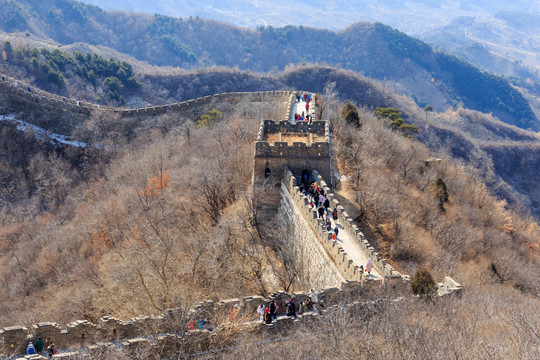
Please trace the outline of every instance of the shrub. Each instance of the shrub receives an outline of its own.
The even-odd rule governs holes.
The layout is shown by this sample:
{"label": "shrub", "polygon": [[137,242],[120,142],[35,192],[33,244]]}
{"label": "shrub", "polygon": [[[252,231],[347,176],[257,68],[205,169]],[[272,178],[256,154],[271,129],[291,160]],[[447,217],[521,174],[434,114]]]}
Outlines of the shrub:
{"label": "shrub", "polygon": [[359,114],[358,113],[356,106],[354,106],[351,102],[347,102],[347,103],[343,108],[341,112],[341,116],[346,122],[359,128],[361,127]]}
{"label": "shrub", "polygon": [[411,280],[411,288],[414,294],[419,296],[422,298],[432,298],[436,293],[437,289],[437,285],[434,280],[430,272],[426,269],[419,269],[414,275]]}

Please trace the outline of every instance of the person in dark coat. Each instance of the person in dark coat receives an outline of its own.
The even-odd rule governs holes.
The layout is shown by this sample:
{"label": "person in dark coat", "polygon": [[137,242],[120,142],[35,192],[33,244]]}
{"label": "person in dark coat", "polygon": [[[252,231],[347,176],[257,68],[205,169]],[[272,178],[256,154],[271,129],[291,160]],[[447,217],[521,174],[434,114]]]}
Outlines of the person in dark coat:
{"label": "person in dark coat", "polygon": [[36,353],[39,354],[43,351],[44,347],[44,342],[41,337],[38,337],[38,339],[35,344]]}
{"label": "person in dark coat", "polygon": [[287,303],[287,314],[288,316],[296,318],[296,308],[293,299],[290,299]]}
{"label": "person in dark coat", "polygon": [[50,343],[47,349],[48,351],[49,358],[52,358],[53,356],[58,354],[58,352],[56,350],[53,342],[50,342]]}
{"label": "person in dark coat", "polygon": [[278,309],[279,309],[274,300],[272,300],[270,304],[269,309],[270,317],[271,321],[276,319],[277,317],[277,313]]}
{"label": "person in dark coat", "polygon": [[323,219],[324,221],[324,212],[325,214],[324,206],[323,208],[322,206],[318,208],[319,218]]}

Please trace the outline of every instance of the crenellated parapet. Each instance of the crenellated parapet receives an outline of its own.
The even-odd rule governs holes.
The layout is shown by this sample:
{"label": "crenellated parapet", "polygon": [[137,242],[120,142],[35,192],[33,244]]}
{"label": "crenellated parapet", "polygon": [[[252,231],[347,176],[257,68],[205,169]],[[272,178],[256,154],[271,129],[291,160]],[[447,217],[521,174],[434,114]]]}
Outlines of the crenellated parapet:
{"label": "crenellated parapet", "polygon": [[[291,197],[304,216],[311,224],[318,238],[332,258],[334,262],[345,279],[352,280],[357,280],[361,282],[372,281],[370,278],[366,278],[360,266],[365,264],[356,264],[343,248],[338,241],[332,238],[333,231],[327,231],[324,220],[319,219],[317,209],[310,207],[308,198],[300,192],[296,178],[290,170],[286,169],[284,178],[282,183],[287,189]],[[393,268],[370,244],[364,235],[357,227],[331,191],[322,177],[316,170],[313,170],[312,177],[325,192],[332,208],[337,207],[340,219],[345,231],[349,233],[358,244],[366,258],[371,258],[375,269],[383,276],[385,284],[395,287],[408,288],[409,278],[407,275],[402,275]]]}
{"label": "crenellated parapet", "polygon": [[341,221],[341,223],[345,230],[354,236],[357,243],[363,252],[366,258],[371,258],[375,269],[383,276],[387,279],[402,279],[408,282],[409,276],[400,274],[378,253],[358,227],[354,223],[352,219],[329,188],[321,175],[315,170],[312,175],[314,180],[323,188],[329,200],[331,209],[335,207],[338,211]]}
{"label": "crenellated parapet", "polygon": [[[319,169],[326,177],[330,178],[330,137],[329,124],[322,120],[292,122],[288,120],[265,120],[260,123],[255,146],[255,161],[253,181],[258,183],[269,179],[278,185],[285,167],[298,175],[305,171],[310,172],[314,169]],[[289,112],[295,102],[294,92],[290,98]]]}
{"label": "crenellated parapet", "polygon": [[[156,339],[160,337],[173,336],[175,342],[180,336],[193,352],[204,350],[208,348],[209,335],[218,333],[223,325],[231,322],[231,309],[238,304],[238,317],[241,322],[260,324],[258,320],[257,307],[261,304],[268,305],[273,299],[279,307],[278,316],[284,316],[286,307],[286,301],[292,298],[298,305],[309,297],[309,292],[301,292],[289,293],[282,291],[277,291],[266,298],[256,295],[239,298],[226,299],[218,301],[206,300],[196,305],[188,311],[180,308],[166,310],[160,316],[140,316],[127,320],[120,320],[110,316],[105,316],[95,323],[84,320],[75,321],[65,326],[61,326],[55,323],[38,323],[29,328],[22,326],[3,327],[0,332],[0,346],[4,346],[4,350],[16,354],[23,354],[29,341],[33,341],[40,336],[45,342],[53,341],[58,349],[77,348],[94,344],[126,339],[121,345],[128,347],[136,346],[148,341],[147,337],[151,336]],[[362,284],[357,281],[345,281],[337,287],[331,287],[319,290],[318,296],[328,309],[333,305],[352,301],[357,298],[368,299],[373,299],[381,297],[396,297],[395,293],[390,292],[378,284]],[[203,330],[189,330],[189,323],[205,318],[208,324]],[[164,342],[172,339],[162,338]],[[211,333],[206,329],[213,329]]]}

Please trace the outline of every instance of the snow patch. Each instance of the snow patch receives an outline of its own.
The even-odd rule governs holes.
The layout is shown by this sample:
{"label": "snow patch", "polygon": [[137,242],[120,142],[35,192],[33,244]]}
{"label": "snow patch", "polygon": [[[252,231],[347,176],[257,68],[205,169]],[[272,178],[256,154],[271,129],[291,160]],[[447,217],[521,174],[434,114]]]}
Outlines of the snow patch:
{"label": "snow patch", "polygon": [[59,147],[60,144],[72,146],[77,147],[85,147],[88,145],[84,142],[71,140],[67,136],[54,133],[35,125],[25,121],[18,119],[12,114],[3,115],[0,119],[0,121],[13,122],[17,124],[16,127],[19,130],[25,132],[31,129],[34,133],[35,137],[40,140],[47,141],[55,147]]}

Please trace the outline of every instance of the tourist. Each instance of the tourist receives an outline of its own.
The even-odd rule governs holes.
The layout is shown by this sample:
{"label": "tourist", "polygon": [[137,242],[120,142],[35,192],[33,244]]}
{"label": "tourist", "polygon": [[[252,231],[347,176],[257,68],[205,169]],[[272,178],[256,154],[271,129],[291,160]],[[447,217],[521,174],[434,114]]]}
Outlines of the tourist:
{"label": "tourist", "polygon": [[335,223],[338,219],[338,212],[336,207],[334,207],[332,214],[332,216]]}
{"label": "tourist", "polygon": [[276,301],[272,300],[269,307],[270,317],[271,321],[276,319],[277,317],[277,313],[279,309],[279,308],[275,302]]}
{"label": "tourist", "polygon": [[321,206],[318,208],[319,218],[322,220],[324,220],[324,207]]}
{"label": "tourist", "polygon": [[265,311],[264,318],[266,324],[271,324],[272,321],[271,316],[269,312],[269,308],[267,307],[265,307]]}
{"label": "tourist", "polygon": [[367,271],[368,275],[370,275],[373,265],[371,258],[368,258],[368,260],[366,266],[366,273]]}
{"label": "tourist", "polygon": [[38,339],[35,344],[36,353],[39,354],[43,351],[44,347],[44,343],[41,337],[38,337]]}
{"label": "tourist", "polygon": [[325,197],[324,204],[325,209],[328,209],[330,205],[330,203],[328,197]]}
{"label": "tourist", "polygon": [[298,93],[296,95],[297,102],[300,102],[301,95]]}
{"label": "tourist", "polygon": [[310,298],[308,298],[304,301],[305,311],[313,311],[313,303]]}
{"label": "tourist", "polygon": [[292,317],[296,319],[296,308],[292,298],[287,302],[287,316],[288,316]]}
{"label": "tourist", "polygon": [[33,346],[32,342],[29,342],[29,343],[27,347],[26,352],[28,355],[32,355],[36,353],[35,351],[34,344]]}
{"label": "tourist", "polygon": [[318,295],[319,295],[317,291],[313,288],[310,291],[309,295],[312,303],[314,304],[318,303]]}
{"label": "tourist", "polygon": [[266,309],[265,305],[261,304],[258,308],[257,311],[260,316],[259,315],[259,320],[262,321],[263,321],[265,313],[266,313]]}
{"label": "tourist", "polygon": [[301,315],[304,311],[304,303],[303,301],[299,304],[298,311],[298,315]]}
{"label": "tourist", "polygon": [[238,316],[239,312],[239,306],[238,304],[234,304],[234,305],[231,309],[230,314],[230,318],[231,320],[235,320]]}
{"label": "tourist", "polygon": [[52,358],[53,356],[58,354],[58,353],[55,348],[54,343],[51,341],[47,349],[48,351],[49,358]]}

